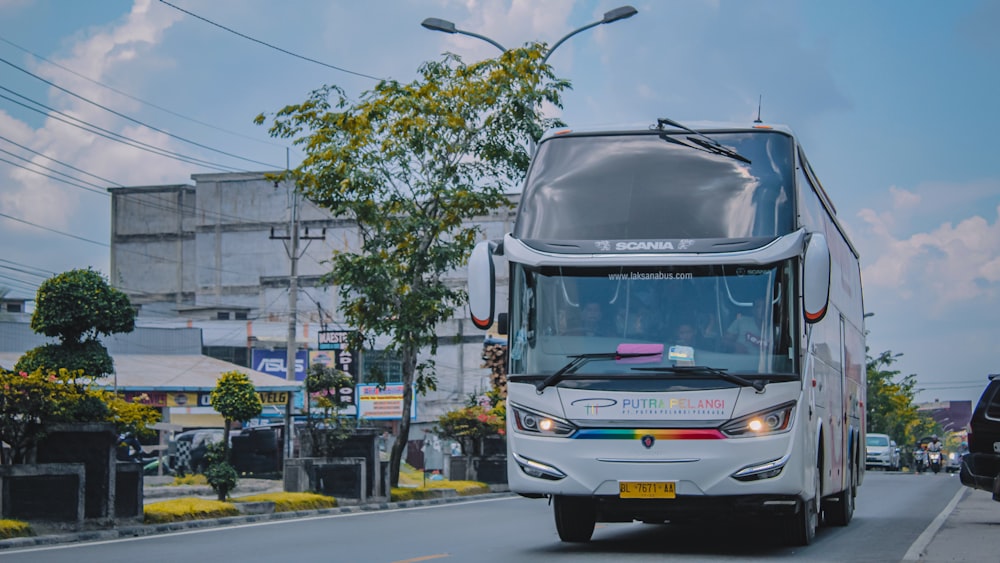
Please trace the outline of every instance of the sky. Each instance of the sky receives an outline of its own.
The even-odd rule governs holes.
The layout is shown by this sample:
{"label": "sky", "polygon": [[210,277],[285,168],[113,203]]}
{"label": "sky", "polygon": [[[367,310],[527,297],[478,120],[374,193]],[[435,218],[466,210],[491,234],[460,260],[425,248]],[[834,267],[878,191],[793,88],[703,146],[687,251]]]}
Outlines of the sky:
{"label": "sky", "polygon": [[[576,34],[548,58],[557,76],[572,81],[561,108],[546,109],[572,126],[649,122],[661,116],[683,121],[750,121],[759,115],[766,122],[786,124],[796,132],[861,257],[870,355],[901,354],[891,368],[918,377],[917,401],[977,400],[989,373],[1000,372],[1000,173],[994,131],[999,131],[1000,2],[906,0],[803,2],[796,0],[632,0],[636,16]],[[192,183],[191,174],[282,169],[303,155],[252,121],[259,114],[270,115],[325,85],[337,85],[355,99],[385,77],[410,82],[421,64],[454,52],[467,63],[498,55],[499,49],[480,38],[429,31],[419,25],[427,17],[442,18],[511,49],[538,40],[550,45],[622,4],[614,0],[172,0],[0,0],[0,285],[12,296],[32,297],[40,281],[59,272],[86,267],[109,273],[110,199],[106,187]]]}

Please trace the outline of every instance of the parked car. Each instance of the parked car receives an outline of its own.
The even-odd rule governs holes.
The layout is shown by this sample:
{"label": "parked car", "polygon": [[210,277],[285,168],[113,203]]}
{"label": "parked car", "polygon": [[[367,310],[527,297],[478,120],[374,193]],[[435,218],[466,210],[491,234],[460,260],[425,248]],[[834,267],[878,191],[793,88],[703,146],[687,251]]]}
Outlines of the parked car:
{"label": "parked car", "polygon": [[995,501],[1000,501],[1000,374],[989,375],[989,381],[981,396],[973,413],[968,436],[969,453],[963,456],[960,471],[960,479],[963,485],[976,489],[991,491]]}
{"label": "parked car", "polygon": [[895,441],[890,438],[887,434],[873,433],[868,433],[866,439],[866,469],[880,468],[889,471],[895,471],[899,470],[901,466],[900,457],[900,450]]}
{"label": "parked car", "polygon": [[222,441],[224,436],[224,430],[220,428],[204,428],[189,430],[176,434],[168,446],[168,461],[169,467],[173,472],[182,474],[189,473],[203,473],[207,466],[205,458],[208,445]]}
{"label": "parked car", "polygon": [[[279,423],[245,427],[231,438],[231,463],[238,472],[242,474],[247,473],[259,475],[264,474],[281,474],[284,456],[284,423]],[[296,424],[296,431],[300,431],[300,426]]]}

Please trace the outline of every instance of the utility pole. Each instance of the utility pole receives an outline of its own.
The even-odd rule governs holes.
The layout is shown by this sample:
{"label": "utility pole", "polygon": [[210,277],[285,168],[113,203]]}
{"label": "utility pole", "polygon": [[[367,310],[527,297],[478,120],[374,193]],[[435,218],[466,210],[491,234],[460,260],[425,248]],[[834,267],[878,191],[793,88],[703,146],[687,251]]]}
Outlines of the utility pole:
{"label": "utility pole", "polygon": [[[321,240],[325,238],[325,227],[320,236],[311,236],[306,228],[305,235],[300,235],[299,231],[298,202],[298,191],[295,185],[290,185],[290,215],[288,233],[283,236],[275,235],[273,227],[269,238],[289,241],[285,244],[286,252],[290,260],[289,293],[289,315],[286,345],[286,381],[295,381],[297,346],[297,312],[298,290],[298,261],[305,249],[300,249],[300,240]],[[291,458],[293,451],[293,445],[294,427],[292,421],[293,393],[289,393],[286,404],[285,423],[285,459]],[[305,395],[304,400],[309,401],[308,392],[304,391]]]}

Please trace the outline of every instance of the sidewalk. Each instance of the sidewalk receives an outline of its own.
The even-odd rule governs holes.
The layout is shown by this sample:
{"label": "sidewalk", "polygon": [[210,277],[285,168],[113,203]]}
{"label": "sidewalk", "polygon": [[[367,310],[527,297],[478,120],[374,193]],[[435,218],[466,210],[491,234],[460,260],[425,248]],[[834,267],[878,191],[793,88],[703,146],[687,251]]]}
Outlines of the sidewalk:
{"label": "sidewalk", "polygon": [[[174,477],[170,476],[161,477],[153,476],[145,476],[144,481],[143,495],[145,504],[181,497],[187,497],[191,496],[207,498],[216,498],[217,496],[209,485],[184,485],[176,486],[167,484],[173,482]],[[244,496],[268,492],[283,492],[283,481],[276,479],[260,479],[240,478],[235,489],[231,492],[230,496],[235,497]]]}
{"label": "sidewalk", "polygon": [[[920,537],[902,561],[914,561],[940,563],[951,562],[998,561],[996,532],[1000,526],[1000,503],[993,501],[990,492],[968,488],[963,486],[949,506],[953,509],[943,514],[940,522],[936,521],[928,531],[930,535],[926,538]],[[939,527],[935,531],[933,528],[936,523]]]}

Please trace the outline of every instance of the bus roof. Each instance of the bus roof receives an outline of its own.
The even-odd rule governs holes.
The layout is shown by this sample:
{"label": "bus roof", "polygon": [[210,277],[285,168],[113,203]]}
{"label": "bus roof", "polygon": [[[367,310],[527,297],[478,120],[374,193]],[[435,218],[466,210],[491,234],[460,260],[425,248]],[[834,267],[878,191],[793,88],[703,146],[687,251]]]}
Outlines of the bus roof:
{"label": "bus roof", "polygon": [[[795,136],[791,129],[788,125],[757,122],[732,122],[695,121],[691,122],[680,122],[685,126],[700,132],[737,131],[757,131],[764,130],[781,132],[791,136]],[[628,133],[645,133],[656,129],[656,122],[613,124],[597,126],[573,127],[564,127],[551,129],[542,136],[541,140],[568,134]],[[683,131],[666,125],[666,131]]]}

